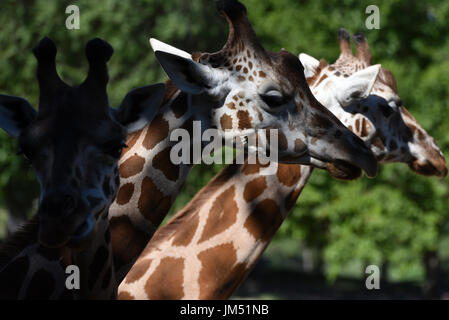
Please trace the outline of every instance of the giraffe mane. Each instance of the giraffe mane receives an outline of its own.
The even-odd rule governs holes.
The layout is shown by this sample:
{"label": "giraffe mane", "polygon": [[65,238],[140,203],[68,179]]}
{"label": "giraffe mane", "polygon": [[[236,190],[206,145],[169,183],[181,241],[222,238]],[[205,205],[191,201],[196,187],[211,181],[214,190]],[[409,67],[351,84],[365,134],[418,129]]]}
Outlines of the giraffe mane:
{"label": "giraffe mane", "polygon": [[28,221],[23,225],[15,232],[6,238],[0,245],[0,268],[4,266],[8,263],[27,246],[37,242],[37,237],[39,225],[39,220],[36,214],[35,216]]}

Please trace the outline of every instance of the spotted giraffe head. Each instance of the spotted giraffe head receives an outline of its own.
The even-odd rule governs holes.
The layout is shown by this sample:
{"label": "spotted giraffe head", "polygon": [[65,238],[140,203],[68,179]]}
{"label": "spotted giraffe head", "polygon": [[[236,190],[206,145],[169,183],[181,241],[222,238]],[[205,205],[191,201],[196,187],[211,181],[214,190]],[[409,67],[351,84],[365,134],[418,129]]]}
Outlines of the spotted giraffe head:
{"label": "spotted giraffe head", "polygon": [[[259,42],[248,19],[245,7],[236,0],[217,1],[219,11],[227,20],[230,30],[228,39],[224,47],[216,53],[200,53],[192,55],[155,40],[150,40],[157,58],[168,75],[178,88],[192,95],[192,99],[205,99],[209,104],[203,108],[210,120],[210,126],[218,128],[226,139],[257,134],[258,130],[277,130],[279,138],[278,145],[280,162],[318,165],[324,168],[328,165],[336,165],[347,171],[359,171],[362,167],[371,177],[377,173],[377,164],[373,157],[356,136],[341,124],[339,120],[316,100],[307,85],[301,64],[295,56],[284,50],[274,53],[266,51]],[[210,108],[210,101],[217,103],[215,108]]]}
{"label": "spotted giraffe head", "polygon": [[353,38],[356,48],[356,56],[352,55],[349,33],[342,28],[339,32],[339,37],[341,53],[339,58],[334,65],[329,65],[323,61],[319,61],[304,54],[300,54],[300,59],[305,67],[308,82],[312,88],[319,101],[326,105],[349,129],[362,138],[376,156],[379,162],[400,162],[407,163],[412,170],[423,175],[434,175],[440,177],[445,177],[448,171],[444,157],[434,138],[428,134],[402,104],[394,76],[389,70],[381,68],[376,80],[373,84],[371,94],[364,99],[358,100],[352,103],[336,103],[327,105],[325,101],[331,99],[325,96],[327,92],[323,89],[329,79],[339,78],[342,84],[356,75],[365,72],[371,68],[371,62],[372,58],[370,49],[366,39],[363,34],[355,34]]}
{"label": "spotted giraffe head", "polygon": [[136,89],[127,95],[119,109],[113,109],[109,107],[106,89],[108,80],[107,63],[113,52],[109,44],[99,39],[91,40],[86,47],[86,53],[89,64],[88,76],[82,84],[77,86],[69,86],[60,79],[57,73],[55,61],[56,47],[50,39],[44,38],[33,51],[38,61],[37,74],[40,90],[38,113],[25,99],[10,96],[0,95],[0,126],[13,137],[18,139],[19,152],[26,157],[35,171],[41,187],[38,215],[39,219],[39,239],[42,244],[49,247],[59,247],[69,242],[78,244],[92,238],[95,224],[100,215],[114,199],[119,182],[117,163],[124,145],[127,133],[140,129],[149,122],[154,111],[160,104],[164,94],[165,85],[158,85]]}

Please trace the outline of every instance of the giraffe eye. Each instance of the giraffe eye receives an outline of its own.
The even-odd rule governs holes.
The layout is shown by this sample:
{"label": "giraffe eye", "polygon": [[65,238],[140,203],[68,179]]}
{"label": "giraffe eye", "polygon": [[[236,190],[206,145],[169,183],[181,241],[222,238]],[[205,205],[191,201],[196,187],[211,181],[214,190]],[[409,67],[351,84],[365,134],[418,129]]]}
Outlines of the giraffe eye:
{"label": "giraffe eye", "polygon": [[278,91],[272,90],[262,95],[261,96],[262,100],[271,108],[277,108],[283,105],[287,102],[287,99]]}

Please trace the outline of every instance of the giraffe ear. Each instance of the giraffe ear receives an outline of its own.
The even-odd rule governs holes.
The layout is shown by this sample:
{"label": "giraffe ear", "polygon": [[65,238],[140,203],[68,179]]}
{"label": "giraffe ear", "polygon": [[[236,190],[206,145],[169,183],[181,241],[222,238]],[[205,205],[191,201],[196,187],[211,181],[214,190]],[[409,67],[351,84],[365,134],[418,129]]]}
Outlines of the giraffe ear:
{"label": "giraffe ear", "polygon": [[184,58],[192,60],[192,55],[182,50],[165,43],[158,40],[154,38],[150,38],[150,44],[154,51],[160,51],[173,54]]}
{"label": "giraffe ear", "polygon": [[214,70],[210,67],[178,55],[161,51],[156,51],[155,53],[156,57],[167,74],[170,79],[172,80],[176,87],[185,92],[191,94],[199,94],[208,89],[213,88],[215,82],[213,78]]}
{"label": "giraffe ear", "polygon": [[10,135],[15,138],[19,137],[21,131],[31,123],[37,116],[37,112],[26,100],[22,98],[4,95],[0,95],[0,127],[4,130]]}
{"label": "giraffe ear", "polygon": [[157,84],[138,88],[131,91],[127,94],[119,108],[112,111],[112,113],[115,119],[121,124],[127,128],[128,134],[137,131],[141,129],[151,122],[162,104],[165,94],[165,84]]}
{"label": "giraffe ear", "polygon": [[337,84],[336,92],[338,101],[341,106],[345,107],[351,104],[355,100],[359,99],[363,99],[369,96],[380,71],[381,65],[379,64],[377,65],[371,66],[364,69],[353,74],[349,78],[344,78],[340,81]]}
{"label": "giraffe ear", "polygon": [[309,78],[314,76],[320,64],[319,60],[318,60],[311,56],[304,53],[299,54],[299,58],[304,68],[304,73],[306,78]]}

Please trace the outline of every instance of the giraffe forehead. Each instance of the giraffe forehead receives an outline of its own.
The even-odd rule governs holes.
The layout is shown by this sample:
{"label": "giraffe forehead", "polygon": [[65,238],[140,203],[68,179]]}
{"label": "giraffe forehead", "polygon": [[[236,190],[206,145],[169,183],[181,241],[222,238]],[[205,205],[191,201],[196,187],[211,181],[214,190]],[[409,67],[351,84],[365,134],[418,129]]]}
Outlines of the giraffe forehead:
{"label": "giraffe forehead", "polygon": [[[67,117],[62,118],[57,116],[47,118],[39,118],[31,123],[28,127],[24,129],[19,139],[20,145],[30,145],[30,146],[43,144],[47,145],[65,145],[69,142],[73,144],[101,145],[115,142],[119,143],[126,138],[124,129],[120,124],[107,117],[103,120],[97,119],[90,119],[88,118],[83,121],[76,121],[75,119]],[[92,130],[93,126],[97,130]]]}

